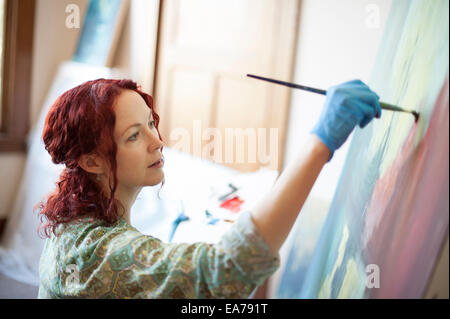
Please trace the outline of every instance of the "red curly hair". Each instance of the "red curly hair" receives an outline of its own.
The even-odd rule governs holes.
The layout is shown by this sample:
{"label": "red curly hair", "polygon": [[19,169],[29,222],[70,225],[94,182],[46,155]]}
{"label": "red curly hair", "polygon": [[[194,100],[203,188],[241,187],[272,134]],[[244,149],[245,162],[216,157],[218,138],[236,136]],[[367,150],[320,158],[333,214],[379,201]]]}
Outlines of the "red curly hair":
{"label": "red curly hair", "polygon": [[[63,164],[67,166],[61,174],[55,191],[47,196],[47,203],[39,202],[33,209],[39,209],[40,223],[38,233],[50,238],[50,232],[54,234],[57,226],[89,213],[95,218],[103,220],[111,224],[118,220],[118,203],[114,198],[117,182],[116,170],[117,166],[116,160],[117,146],[113,138],[115,122],[115,114],[113,108],[116,99],[123,90],[133,90],[140,95],[151,110],[159,137],[162,141],[158,128],[159,117],[154,108],[152,97],[141,90],[136,83],[130,80],[114,80],[101,78],[96,80],[86,82],[67,91],[57,98],[47,114],[42,136],[45,146],[55,164]],[[78,165],[78,161],[81,155],[95,153],[102,155],[109,163],[113,179],[109,184],[111,197],[107,198],[101,190],[100,185],[94,181],[93,174],[87,172]]]}

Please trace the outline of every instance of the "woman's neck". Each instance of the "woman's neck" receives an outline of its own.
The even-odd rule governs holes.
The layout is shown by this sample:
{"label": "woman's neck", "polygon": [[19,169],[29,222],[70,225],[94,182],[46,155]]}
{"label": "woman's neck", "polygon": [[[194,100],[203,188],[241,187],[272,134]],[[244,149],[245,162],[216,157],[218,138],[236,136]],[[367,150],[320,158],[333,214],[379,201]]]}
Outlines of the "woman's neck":
{"label": "woman's neck", "polygon": [[[114,196],[115,199],[119,201],[121,205],[119,205],[118,209],[118,213],[120,217],[121,217],[129,224],[131,223],[130,212],[131,212],[131,208],[135,201],[138,195],[142,188],[143,187],[126,187],[119,184],[116,189]],[[108,189],[107,194],[108,198],[110,198],[110,192]]]}
{"label": "woman's neck", "polygon": [[138,195],[142,188],[143,187],[139,187],[132,189],[126,189],[118,186],[115,194],[115,198],[120,201],[120,202],[125,210],[122,215],[125,221],[129,224],[131,224],[131,215],[130,217],[131,208],[133,205]]}

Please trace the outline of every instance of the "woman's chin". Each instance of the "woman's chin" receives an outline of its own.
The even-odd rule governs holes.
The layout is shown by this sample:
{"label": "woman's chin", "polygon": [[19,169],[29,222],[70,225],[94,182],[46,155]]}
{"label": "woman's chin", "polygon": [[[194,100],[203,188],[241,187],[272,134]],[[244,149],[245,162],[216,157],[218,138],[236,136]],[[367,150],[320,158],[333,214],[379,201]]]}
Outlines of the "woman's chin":
{"label": "woman's chin", "polygon": [[155,186],[163,182],[164,178],[164,173],[162,169],[158,169],[152,176],[151,180],[147,183],[146,182],[146,186]]}

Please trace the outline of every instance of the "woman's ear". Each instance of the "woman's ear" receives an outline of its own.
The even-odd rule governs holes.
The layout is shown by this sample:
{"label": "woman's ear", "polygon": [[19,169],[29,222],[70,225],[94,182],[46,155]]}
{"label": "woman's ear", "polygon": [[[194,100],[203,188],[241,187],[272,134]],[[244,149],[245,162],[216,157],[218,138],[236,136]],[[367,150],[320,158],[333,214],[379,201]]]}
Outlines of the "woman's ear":
{"label": "woman's ear", "polygon": [[105,173],[105,163],[103,159],[99,156],[95,154],[83,154],[78,161],[79,166],[84,170],[89,173],[96,174],[101,174]]}

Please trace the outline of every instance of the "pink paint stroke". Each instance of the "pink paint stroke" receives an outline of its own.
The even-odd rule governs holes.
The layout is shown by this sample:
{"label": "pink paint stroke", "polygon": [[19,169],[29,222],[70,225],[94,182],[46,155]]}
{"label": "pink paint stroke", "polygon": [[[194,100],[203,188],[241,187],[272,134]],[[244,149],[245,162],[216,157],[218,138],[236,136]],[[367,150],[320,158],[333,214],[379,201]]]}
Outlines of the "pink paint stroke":
{"label": "pink paint stroke", "polygon": [[376,184],[366,215],[366,229],[362,232],[366,245],[366,264],[378,264],[380,271],[380,288],[367,289],[369,298],[421,298],[433,268],[444,236],[448,229],[449,205],[449,98],[448,76],[435,103],[430,122],[424,137],[414,149],[414,140],[417,133],[417,124],[413,126],[402,148],[391,166]]}

